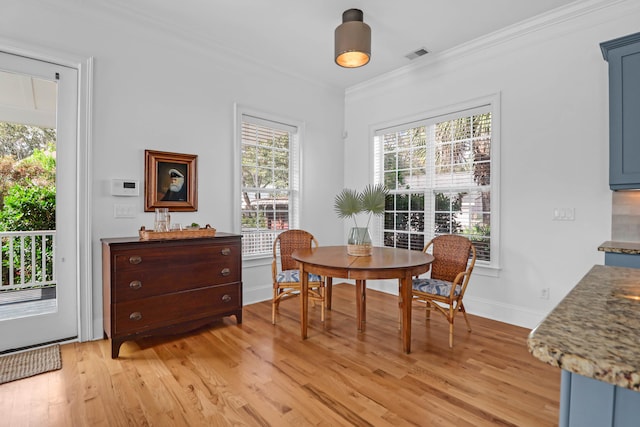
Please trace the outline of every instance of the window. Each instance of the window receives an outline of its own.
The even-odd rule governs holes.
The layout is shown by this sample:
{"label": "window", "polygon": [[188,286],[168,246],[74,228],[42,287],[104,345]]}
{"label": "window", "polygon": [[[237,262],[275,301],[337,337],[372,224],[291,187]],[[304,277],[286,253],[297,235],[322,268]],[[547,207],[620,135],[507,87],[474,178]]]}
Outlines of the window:
{"label": "window", "polygon": [[260,256],[271,255],[273,242],[279,233],[290,228],[295,228],[297,221],[297,209],[299,173],[298,168],[298,132],[299,126],[288,124],[282,120],[270,118],[240,109],[237,115],[239,121],[236,140],[239,141],[240,165],[240,228],[242,236],[242,248],[243,256]]}
{"label": "window", "polygon": [[387,199],[381,235],[384,246],[422,250],[426,242],[435,236],[449,233],[463,235],[471,239],[476,247],[479,265],[497,266],[497,214],[491,207],[497,205],[497,132],[495,131],[497,99],[485,105],[462,109],[457,112],[413,121],[407,124],[386,127],[375,132],[374,137],[376,152],[376,182],[383,182],[390,191]]}

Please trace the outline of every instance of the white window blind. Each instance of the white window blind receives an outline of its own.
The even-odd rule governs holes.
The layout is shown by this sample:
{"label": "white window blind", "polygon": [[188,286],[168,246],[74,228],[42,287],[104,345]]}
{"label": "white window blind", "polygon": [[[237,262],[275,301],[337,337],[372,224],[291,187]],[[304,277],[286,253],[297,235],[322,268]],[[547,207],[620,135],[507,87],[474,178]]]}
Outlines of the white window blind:
{"label": "white window blind", "polygon": [[296,219],[295,209],[298,195],[297,126],[287,124],[281,121],[262,118],[255,115],[241,114],[240,133],[241,180],[240,221],[244,256],[260,256],[271,255],[273,242],[278,234],[284,230],[295,227]]}
{"label": "white window blind", "polygon": [[459,234],[470,238],[476,247],[479,262],[488,265],[495,264],[497,248],[492,239],[497,222],[492,220],[492,192],[496,187],[492,181],[492,170],[496,167],[492,155],[492,121],[494,113],[491,103],[443,115],[386,127],[375,132],[374,137],[376,152],[376,181],[384,183],[389,190],[382,227],[382,239],[385,246],[421,250],[430,239],[441,234]]}

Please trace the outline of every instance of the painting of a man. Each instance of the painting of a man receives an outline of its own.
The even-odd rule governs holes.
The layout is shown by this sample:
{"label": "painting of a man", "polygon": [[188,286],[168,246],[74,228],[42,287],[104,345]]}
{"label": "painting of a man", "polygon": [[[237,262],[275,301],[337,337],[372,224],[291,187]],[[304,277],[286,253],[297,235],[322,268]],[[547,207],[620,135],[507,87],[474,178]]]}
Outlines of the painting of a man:
{"label": "painting of a man", "polygon": [[185,177],[181,172],[174,168],[171,168],[169,172],[170,181],[168,189],[161,200],[166,201],[187,201],[187,187],[185,184]]}
{"label": "painting of a man", "polygon": [[172,211],[192,212],[197,211],[197,155],[165,152],[161,151],[145,150],[145,212],[151,212],[155,209],[165,207]]}
{"label": "painting of a man", "polygon": [[184,164],[162,162],[158,162],[158,184],[157,188],[160,193],[158,196],[160,201],[187,201],[188,191],[186,178],[188,167]]}

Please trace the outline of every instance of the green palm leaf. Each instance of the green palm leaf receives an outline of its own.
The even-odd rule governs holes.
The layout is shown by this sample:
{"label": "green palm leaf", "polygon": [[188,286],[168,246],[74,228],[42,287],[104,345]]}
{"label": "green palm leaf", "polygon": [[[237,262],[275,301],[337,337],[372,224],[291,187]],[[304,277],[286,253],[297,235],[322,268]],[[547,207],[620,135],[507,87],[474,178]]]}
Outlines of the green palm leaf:
{"label": "green palm leaf", "polygon": [[363,211],[375,215],[380,215],[384,213],[385,209],[385,201],[388,191],[383,184],[379,184],[375,185],[367,185],[363,191],[360,197]]}
{"label": "green palm leaf", "polygon": [[354,216],[362,211],[362,206],[360,196],[356,191],[349,189],[344,188],[336,197],[334,204],[334,209],[337,214],[339,218],[349,218]]}

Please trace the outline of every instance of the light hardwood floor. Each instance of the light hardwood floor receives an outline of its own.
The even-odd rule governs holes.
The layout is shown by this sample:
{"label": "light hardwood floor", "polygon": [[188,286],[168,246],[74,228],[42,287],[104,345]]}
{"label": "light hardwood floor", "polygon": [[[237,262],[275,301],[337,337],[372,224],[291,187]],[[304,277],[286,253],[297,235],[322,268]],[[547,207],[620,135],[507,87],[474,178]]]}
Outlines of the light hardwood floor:
{"label": "light hardwood floor", "polygon": [[354,289],[350,284],[334,285],[333,310],[328,312],[325,327],[321,324],[319,307],[310,308],[309,339],[302,341],[299,335],[299,303],[297,299],[282,303],[277,325],[271,325],[270,301],[246,306],[242,325],[236,327],[234,318],[229,318],[189,334],[127,342],[122,347],[119,359],[111,360],[108,340],[62,345],[62,370],[0,385],[0,425],[5,426],[349,426],[557,426],[560,370],[539,362],[528,353],[526,345],[528,330],[470,315],[473,332],[467,333],[462,317],[457,318],[453,350],[448,349],[448,327],[444,318],[434,313],[428,325],[423,312],[417,305],[413,315],[412,353],[404,355],[397,323],[397,297],[369,290],[367,294],[367,325],[364,334],[356,331]]}

